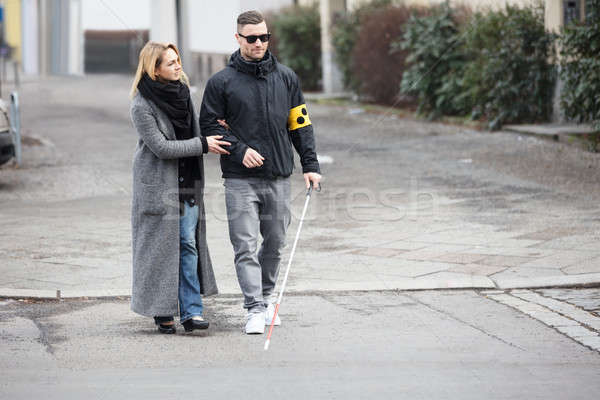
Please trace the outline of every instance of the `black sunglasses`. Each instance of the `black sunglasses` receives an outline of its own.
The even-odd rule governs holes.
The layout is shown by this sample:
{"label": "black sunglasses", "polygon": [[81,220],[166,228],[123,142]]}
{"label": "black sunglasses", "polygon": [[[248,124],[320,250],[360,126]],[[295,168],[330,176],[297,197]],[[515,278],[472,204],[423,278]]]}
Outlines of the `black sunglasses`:
{"label": "black sunglasses", "polygon": [[262,42],[268,42],[271,36],[271,33],[264,34],[260,35],[251,35],[245,36],[240,33],[238,33],[238,35],[246,39],[248,43],[253,44],[251,43],[255,43],[258,38]]}

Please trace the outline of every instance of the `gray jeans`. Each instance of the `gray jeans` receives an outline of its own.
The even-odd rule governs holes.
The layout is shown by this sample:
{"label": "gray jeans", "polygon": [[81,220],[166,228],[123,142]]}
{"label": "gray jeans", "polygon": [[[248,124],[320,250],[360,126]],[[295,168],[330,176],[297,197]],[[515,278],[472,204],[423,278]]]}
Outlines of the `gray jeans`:
{"label": "gray jeans", "polygon": [[[235,254],[235,265],[239,284],[244,296],[244,308],[256,312],[264,311],[268,303],[268,298],[273,292],[278,275],[282,249],[285,245],[287,229],[291,220],[290,207],[290,178],[278,178],[273,180],[258,178],[225,178],[225,192],[230,238]],[[258,250],[259,231],[264,240]]]}

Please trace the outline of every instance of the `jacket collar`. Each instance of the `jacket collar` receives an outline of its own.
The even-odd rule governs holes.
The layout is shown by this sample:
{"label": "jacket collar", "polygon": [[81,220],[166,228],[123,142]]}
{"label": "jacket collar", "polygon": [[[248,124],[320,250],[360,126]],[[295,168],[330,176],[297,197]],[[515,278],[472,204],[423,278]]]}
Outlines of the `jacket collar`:
{"label": "jacket collar", "polygon": [[265,76],[271,72],[276,68],[277,60],[268,49],[262,60],[257,62],[251,62],[244,59],[241,55],[239,49],[233,53],[230,59],[229,65],[239,71],[259,78]]}
{"label": "jacket collar", "polygon": [[[152,110],[157,120],[157,124],[159,129],[167,139],[176,140],[176,137],[174,127],[168,117],[153,101],[146,98],[138,92],[133,99],[134,102],[145,104]],[[192,106],[192,130],[193,136],[200,136],[200,129],[198,116],[194,106]]]}

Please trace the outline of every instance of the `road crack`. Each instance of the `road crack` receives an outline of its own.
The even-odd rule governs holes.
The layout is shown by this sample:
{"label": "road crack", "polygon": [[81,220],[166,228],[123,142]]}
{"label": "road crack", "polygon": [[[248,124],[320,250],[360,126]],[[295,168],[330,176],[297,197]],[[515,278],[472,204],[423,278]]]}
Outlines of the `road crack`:
{"label": "road crack", "polygon": [[402,294],[415,302],[427,308],[443,315],[455,321],[467,326],[480,332],[502,343],[522,351],[526,351],[525,349],[513,343],[507,341],[498,336],[493,334],[478,326],[462,319],[444,310],[435,307],[418,299],[411,295],[407,293]]}

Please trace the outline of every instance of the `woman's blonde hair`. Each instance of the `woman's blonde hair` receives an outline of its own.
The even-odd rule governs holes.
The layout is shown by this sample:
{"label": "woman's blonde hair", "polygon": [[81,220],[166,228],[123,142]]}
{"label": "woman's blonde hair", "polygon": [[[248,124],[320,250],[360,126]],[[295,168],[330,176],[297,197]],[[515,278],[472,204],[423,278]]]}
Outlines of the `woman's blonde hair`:
{"label": "woman's blonde hair", "polygon": [[[156,80],[157,78],[155,72],[156,68],[161,64],[164,52],[170,48],[177,54],[179,64],[181,64],[180,54],[176,45],[168,43],[161,43],[152,41],[148,41],[141,50],[139,56],[139,60],[133,83],[131,88],[130,95],[132,98],[137,92],[137,87],[144,73],[147,73],[151,79]],[[180,80],[187,85],[189,85],[189,80],[186,74],[182,72]]]}

